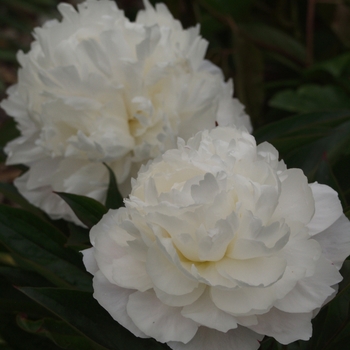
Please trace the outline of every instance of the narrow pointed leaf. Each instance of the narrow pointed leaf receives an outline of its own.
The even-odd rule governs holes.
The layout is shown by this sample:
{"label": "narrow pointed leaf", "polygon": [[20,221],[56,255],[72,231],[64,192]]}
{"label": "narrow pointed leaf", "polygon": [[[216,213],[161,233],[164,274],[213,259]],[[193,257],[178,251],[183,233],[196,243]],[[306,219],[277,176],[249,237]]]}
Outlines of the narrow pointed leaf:
{"label": "narrow pointed leaf", "polygon": [[10,314],[0,314],[0,332],[1,336],[6,342],[11,349],[16,350],[60,350],[61,348],[55,345],[51,340],[35,335],[29,333],[19,328],[15,322],[14,315]]}
{"label": "narrow pointed leaf", "polygon": [[15,267],[0,266],[0,275],[7,279],[12,284],[18,286],[44,287],[53,287],[55,286],[46,279],[37,273],[33,271],[24,270],[19,268]]}
{"label": "narrow pointed leaf", "polygon": [[108,186],[106,202],[105,204],[108,209],[117,209],[123,206],[124,206],[123,198],[120,193],[118,189],[117,183],[115,175],[113,171],[108,165],[104,163],[109,173],[109,186]]}
{"label": "narrow pointed leaf", "polygon": [[13,202],[19,205],[24,209],[29,211],[34,214],[35,214],[41,218],[44,218],[43,212],[39,209],[32,205],[19,193],[17,189],[13,184],[7,183],[0,183],[0,192],[7,198]]}
{"label": "narrow pointed leaf", "polygon": [[90,293],[72,290],[24,287],[18,289],[25,294],[48,309],[81,333],[98,344],[112,350],[141,350],[145,349],[160,350],[169,349],[166,345],[158,343],[152,339],[145,339],[137,338],[111,318],[111,317],[97,302]]}
{"label": "narrow pointed leaf", "polygon": [[91,246],[89,236],[89,230],[85,228],[76,225],[72,223],[68,223],[69,233],[70,233],[69,237],[67,241],[67,246],[74,247],[74,248],[79,247],[79,251],[87,248]]}
{"label": "narrow pointed leaf", "polygon": [[91,198],[74,194],[60,192],[56,192],[71,208],[80,220],[89,228],[90,228],[99,222],[104,214],[108,211],[104,205],[97,201]]}
{"label": "narrow pointed leaf", "polygon": [[[337,336],[342,333],[342,332],[349,322],[350,290],[350,261],[346,259],[340,271],[344,279],[339,286],[339,291],[336,297],[324,308],[323,308],[314,321],[314,332],[317,336],[313,337],[311,347],[310,349],[315,349],[326,350],[335,349],[332,344],[336,339]],[[338,338],[339,341],[342,340]]]}
{"label": "narrow pointed leaf", "polygon": [[69,248],[63,246],[63,241],[60,232],[55,231],[54,227],[26,211],[1,205],[0,208],[0,241],[9,251],[13,253],[14,258],[18,257],[25,262],[28,269],[32,269],[40,274],[56,285],[63,287],[76,288],[83,290],[91,290],[91,277],[85,271],[80,254]]}
{"label": "narrow pointed leaf", "polygon": [[9,281],[2,277],[0,277],[0,314],[7,313],[21,312],[27,314],[45,316],[51,315],[51,313],[45,308],[14,288]]}
{"label": "narrow pointed leaf", "polygon": [[320,111],[350,109],[350,99],[346,92],[340,87],[333,85],[328,85],[322,86],[314,84],[300,86],[297,90],[285,90],[278,93],[269,101],[269,106],[292,112],[296,112],[303,113]]}
{"label": "narrow pointed leaf", "polygon": [[[52,341],[61,348],[69,350],[75,350],[79,349],[84,350],[97,350],[98,346],[72,328],[66,323],[62,321],[49,318],[45,318],[33,321],[22,314],[17,316],[17,324],[24,330],[30,333],[35,334],[46,337]],[[99,347],[100,350],[106,349],[105,348]]]}
{"label": "narrow pointed leaf", "polygon": [[264,48],[279,52],[279,53],[284,55],[293,59],[299,63],[304,63],[306,58],[306,52],[305,48],[301,43],[285,33],[281,30],[277,28],[261,22],[253,21],[240,24],[240,29],[242,29],[246,35],[254,41],[258,45],[262,45]]}
{"label": "narrow pointed leaf", "polygon": [[322,125],[331,125],[333,126],[350,119],[350,109],[345,111],[329,112],[318,112],[303,114],[296,115],[282,120],[274,123],[269,124],[259,129],[254,132],[254,136],[256,137],[258,143],[265,141],[271,142],[273,139],[288,135],[293,132],[297,132],[306,128],[311,128],[313,131],[315,127]]}

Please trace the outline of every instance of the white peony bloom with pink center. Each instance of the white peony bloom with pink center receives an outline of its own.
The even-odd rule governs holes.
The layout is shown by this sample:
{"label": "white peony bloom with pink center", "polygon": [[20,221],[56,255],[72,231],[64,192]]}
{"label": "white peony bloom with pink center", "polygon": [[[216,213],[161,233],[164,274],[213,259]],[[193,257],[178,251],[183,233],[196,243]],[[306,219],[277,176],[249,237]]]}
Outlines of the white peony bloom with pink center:
{"label": "white peony bloom with pink center", "polygon": [[0,106],[15,119],[22,135],[6,146],[7,164],[26,164],[30,170],[15,181],[17,188],[32,203],[38,206],[54,218],[62,218],[80,223],[69,207],[53,191],[63,191],[88,196],[104,202],[108,185],[108,171],[102,163],[107,163],[115,173],[123,196],[130,194],[130,177],[136,174],[141,164],[176,146],[177,137],[187,139],[202,129],[213,129],[217,123],[222,126],[235,125],[251,129],[250,121],[239,101],[232,98],[233,91],[232,80],[225,83],[220,69],[204,58],[208,43],[199,36],[199,26],[184,30],[179,21],[174,19],[164,4],[158,4],[155,9],[145,0],[145,10],[139,12],[135,22],[130,22],[112,0],[88,0],[78,5],[77,10],[65,2],[58,6],[63,21],[51,20],[33,32],[35,39],[27,55],[20,51],[18,58],[20,65],[18,83],[8,90],[8,97]]}
{"label": "white peony bloom with pink center", "polygon": [[259,348],[259,341],[266,335],[274,337],[279,343],[286,344],[299,339],[308,340],[312,333],[311,320],[320,307],[334,295],[341,278],[339,270],[344,260],[350,253],[350,222],[344,215],[336,192],[327,186],[316,183],[309,184],[301,169],[287,169],[283,161],[279,161],[276,149],[267,142],[257,146],[254,138],[247,132],[232,128],[219,127],[210,131],[200,132],[186,142],[179,138],[178,148],[169,150],[142,169],[133,184],[130,198],[125,200],[126,207],[109,211],[91,231],[90,238],[93,247],[84,251],[84,263],[89,272],[93,274],[94,296],[115,320],[139,337],[152,337],[176,350],[251,350]]}

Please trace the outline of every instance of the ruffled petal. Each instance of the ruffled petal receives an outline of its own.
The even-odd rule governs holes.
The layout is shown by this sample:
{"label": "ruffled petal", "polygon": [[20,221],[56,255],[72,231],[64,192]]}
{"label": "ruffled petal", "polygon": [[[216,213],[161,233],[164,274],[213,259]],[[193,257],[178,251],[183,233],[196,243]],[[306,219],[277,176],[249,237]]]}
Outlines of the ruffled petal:
{"label": "ruffled petal", "polygon": [[226,332],[231,329],[237,328],[237,321],[234,316],[230,315],[219,309],[215,305],[212,301],[209,294],[209,288],[207,290],[198,300],[182,309],[181,314],[187,318],[189,318],[203,326],[223,332]]}
{"label": "ruffled petal", "polygon": [[312,327],[311,320],[313,316],[312,312],[306,313],[286,313],[275,308],[272,308],[268,313],[258,316],[258,324],[249,327],[254,331],[260,334],[274,337],[279,342],[282,344],[288,344],[297,340],[309,340],[312,334]]}
{"label": "ruffled petal", "polygon": [[193,279],[188,278],[182,271],[180,271],[174,263],[170,262],[163,252],[158,248],[157,244],[153,244],[148,251],[146,266],[148,274],[156,287],[164,292],[168,294],[177,295],[182,295],[190,293],[198,286],[199,282]]}
{"label": "ruffled petal", "polygon": [[113,281],[119,286],[125,288],[136,289],[143,292],[154,286],[146,270],[146,267],[144,262],[137,259],[130,255],[126,255],[118,259],[114,259],[112,263],[113,277]]}
{"label": "ruffled petal", "polygon": [[228,279],[233,280],[244,285],[251,286],[267,286],[275,282],[283,276],[287,264],[285,259],[275,256],[270,257],[264,257],[242,260],[225,258],[216,263],[216,266],[219,273]]}
{"label": "ruffled petal", "polygon": [[211,296],[213,301],[216,306],[222,310],[238,316],[250,315],[258,313],[264,312],[270,308],[273,304],[276,298],[272,292],[267,288],[241,288],[234,290],[222,290],[214,288],[211,289]]}
{"label": "ruffled petal", "polygon": [[199,325],[195,322],[181,315],[181,308],[171,307],[164,304],[158,299],[153,291],[150,290],[142,293],[138,292],[134,293],[129,296],[129,300],[127,304],[127,313],[138,328],[149,336],[154,338],[158,341],[162,342],[175,341],[180,341],[186,343],[191,340],[196,333]]}
{"label": "ruffled petal", "polygon": [[343,213],[342,208],[337,192],[328,186],[316,183],[313,183],[309,185],[312,191],[313,196],[315,201],[315,213],[311,220],[308,224],[309,232],[311,236],[323,231],[333,224]]}
{"label": "ruffled petal", "polygon": [[214,303],[218,308],[235,316],[249,316],[264,313],[272,307],[276,300],[281,299],[291,291],[295,286],[297,282],[304,274],[303,269],[293,268],[287,267],[283,277],[274,284],[268,287],[263,288],[259,287],[243,287],[235,289],[227,289],[211,288],[211,297]]}
{"label": "ruffled petal", "polygon": [[300,268],[304,270],[306,276],[310,276],[314,274],[316,264],[322,252],[319,243],[313,239],[305,240],[299,239],[301,240],[292,240],[277,254],[287,260],[288,267]]}
{"label": "ruffled petal", "polygon": [[94,248],[92,247],[93,248],[86,249],[80,252],[83,254],[83,262],[87,271],[91,274],[93,275],[99,270],[94,254]]}
{"label": "ruffled petal", "polygon": [[321,306],[329,296],[333,294],[334,290],[332,286],[338,283],[342,280],[342,277],[335,266],[328,260],[321,256],[317,263],[315,272],[312,276],[299,280],[296,285],[284,298],[277,301],[274,306],[283,311],[290,313],[300,313],[311,312]]}
{"label": "ruffled petal", "polygon": [[335,265],[339,269],[340,269],[344,261],[350,254],[350,223],[348,219],[343,213],[338,220],[333,223],[330,227],[318,234],[313,236],[313,239],[317,241],[321,246],[323,255]]}
{"label": "ruffled petal", "polygon": [[189,305],[193,303],[202,295],[206,288],[206,285],[201,283],[201,284],[191,292],[187,294],[181,295],[174,295],[166,293],[162,291],[155,287],[153,288],[156,294],[160,301],[169,306],[180,307],[187,305]]}
{"label": "ruffled petal", "polygon": [[136,336],[144,338],[149,337],[143,333],[139,328],[137,328],[127,313],[126,308],[129,297],[131,295],[136,291],[133,290],[121,288],[109,282],[100,271],[95,274],[93,281],[94,292],[93,296],[99,303],[102,307],[106,309],[113,318],[124,327],[134,334]]}
{"label": "ruffled petal", "polygon": [[300,169],[289,169],[284,172],[285,178],[281,185],[281,193],[279,198],[278,205],[271,219],[278,221],[281,217],[285,219],[287,223],[295,221],[300,222],[304,224],[308,224],[313,216],[315,211],[315,206],[312,192],[307,182],[307,178]]}

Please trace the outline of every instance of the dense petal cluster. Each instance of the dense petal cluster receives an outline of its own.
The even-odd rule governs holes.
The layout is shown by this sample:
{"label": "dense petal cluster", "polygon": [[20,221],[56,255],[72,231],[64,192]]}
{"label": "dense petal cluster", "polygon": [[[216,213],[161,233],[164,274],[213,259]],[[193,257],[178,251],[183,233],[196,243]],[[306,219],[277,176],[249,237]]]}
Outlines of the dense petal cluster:
{"label": "dense petal cluster", "polygon": [[76,193],[89,196],[101,201],[105,199],[109,173],[101,163],[106,162],[114,171],[124,195],[129,194],[131,174],[136,174],[141,164],[176,146],[176,140],[178,136],[186,140],[200,130],[213,128],[217,125],[245,125],[249,130],[250,122],[240,103],[232,97],[233,89],[231,80],[225,83],[220,69],[204,59],[207,42],[199,36],[199,26],[184,30],[179,21],[174,19],[164,4],[158,4],[155,9],[145,0],[145,9],[139,12],[135,22],[130,22],[112,0],[88,0],[77,6],[77,10],[65,2],[58,6],[63,21],[51,20],[33,32],[35,39],[27,55],[21,52],[17,55],[21,66],[17,83],[8,90],[9,97],[1,105],[9,115],[14,117],[22,135],[7,145],[6,150],[8,157],[7,164],[25,163],[31,169],[15,182],[21,193],[31,202],[39,206],[54,218],[62,217],[69,220],[75,220],[75,216],[64,202],[53,194],[52,190]]}
{"label": "dense petal cluster", "polygon": [[136,335],[142,337],[152,337],[176,350],[258,350],[260,340],[266,335],[273,336],[279,343],[286,344],[299,339],[308,340],[312,332],[311,320],[319,308],[333,296],[341,279],[339,269],[350,252],[350,223],[344,215],[336,192],[327,186],[316,183],[310,184],[301,170],[287,168],[272,145],[265,143],[257,146],[253,137],[245,131],[219,127],[210,131],[200,132],[186,142],[180,139],[177,149],[169,150],[142,169],[133,184],[130,198],[124,202],[127,207],[109,211],[91,231],[90,237],[93,247],[83,252],[85,266],[94,276],[94,297],[117,321]]}

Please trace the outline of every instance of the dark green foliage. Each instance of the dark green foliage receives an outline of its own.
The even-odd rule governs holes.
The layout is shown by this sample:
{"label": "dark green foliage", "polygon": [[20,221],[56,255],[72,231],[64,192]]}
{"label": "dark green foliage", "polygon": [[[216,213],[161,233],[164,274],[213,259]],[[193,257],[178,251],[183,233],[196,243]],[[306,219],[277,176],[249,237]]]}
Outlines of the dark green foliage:
{"label": "dark green foliage", "polygon": [[56,193],[72,208],[74,212],[77,216],[86,226],[90,228],[99,222],[103,215],[107,212],[107,208],[99,202],[91,198],[73,194],[58,192]]}
{"label": "dark green foliage", "polygon": [[104,164],[106,167],[108,171],[109,175],[109,186],[107,191],[107,195],[106,202],[105,204],[108,209],[117,209],[123,206],[124,206],[123,199],[118,189],[116,178],[114,173],[112,169],[106,164]]}

